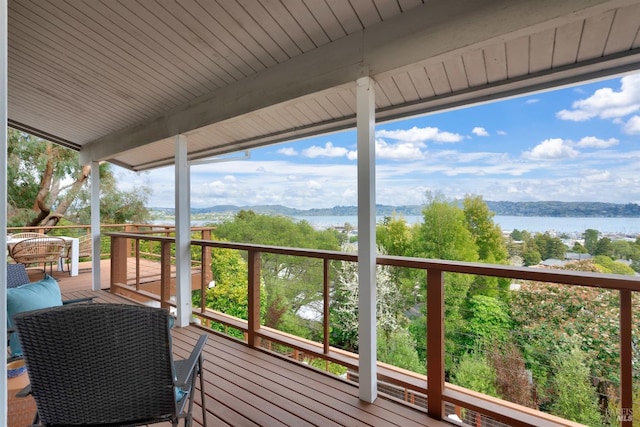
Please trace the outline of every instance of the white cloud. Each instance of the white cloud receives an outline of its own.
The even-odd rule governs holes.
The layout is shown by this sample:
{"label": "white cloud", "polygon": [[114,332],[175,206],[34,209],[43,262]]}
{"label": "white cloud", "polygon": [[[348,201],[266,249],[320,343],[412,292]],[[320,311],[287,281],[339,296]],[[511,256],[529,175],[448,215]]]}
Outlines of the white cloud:
{"label": "white cloud", "polygon": [[[375,140],[376,150],[375,154],[377,159],[383,160],[406,161],[410,161],[422,159],[426,154],[422,149],[426,147],[425,144],[409,142],[401,142],[393,144],[379,138]],[[357,150],[353,150],[346,153],[347,159],[356,161],[358,157]]]}
{"label": "white cloud", "polygon": [[385,141],[381,139],[376,139],[376,158],[383,159],[401,161],[408,161],[421,159],[425,156],[421,150],[425,144],[408,142],[402,142],[395,144],[389,144]]}
{"label": "white cloud", "polygon": [[576,157],[579,153],[575,150],[565,141],[559,138],[554,138],[545,140],[539,144],[530,151],[527,151],[523,153],[525,157],[536,160],[557,159],[571,158]]}
{"label": "white cloud", "polygon": [[634,116],[630,118],[626,124],[623,127],[624,132],[628,134],[640,134],[640,116],[636,115],[634,115]]}
{"label": "white cloud", "polygon": [[439,130],[438,128],[430,127],[419,128],[415,126],[407,130],[380,130],[376,132],[376,137],[409,142],[419,142],[432,141],[438,143],[451,143],[463,141],[464,136],[454,133]]}
{"label": "white cloud", "polygon": [[309,180],[307,183],[308,188],[311,189],[317,190],[322,188],[322,184],[319,182],[315,180]]}
{"label": "white cloud", "polygon": [[598,117],[602,119],[613,119],[623,117],[640,110],[640,74],[636,74],[623,77],[620,81],[620,90],[616,91],[611,88],[602,88],[597,90],[589,97],[573,102],[572,109],[565,109],[556,113],[556,117],[563,120],[579,121],[583,121]]}
{"label": "white cloud", "polygon": [[295,149],[291,147],[285,147],[278,150],[277,149],[277,153],[287,156],[294,156],[298,155],[298,151]]}
{"label": "white cloud", "polygon": [[615,138],[610,138],[607,140],[602,139],[592,136],[584,137],[574,145],[577,147],[586,148],[607,148],[618,144],[619,140]]}
{"label": "white cloud", "polygon": [[530,98],[525,101],[526,104],[534,104],[539,102],[540,100],[541,99],[534,98]]}
{"label": "white cloud", "polygon": [[489,136],[489,134],[484,127],[474,127],[471,132],[477,136]]}
{"label": "white cloud", "polygon": [[227,175],[225,176],[224,176],[223,180],[227,182],[235,182],[238,180],[232,175]]}
{"label": "white cloud", "polygon": [[502,136],[506,136],[507,134],[507,132],[502,130],[498,130],[497,133],[498,135]]}
{"label": "white cloud", "polygon": [[338,147],[334,146],[332,142],[327,142],[324,147],[312,146],[308,148],[303,150],[302,154],[306,157],[312,158],[323,157],[340,157],[345,156],[348,152],[347,148],[342,147]]}
{"label": "white cloud", "polygon": [[593,170],[588,172],[584,174],[584,180],[587,182],[606,182],[611,181],[612,175],[609,171]]}

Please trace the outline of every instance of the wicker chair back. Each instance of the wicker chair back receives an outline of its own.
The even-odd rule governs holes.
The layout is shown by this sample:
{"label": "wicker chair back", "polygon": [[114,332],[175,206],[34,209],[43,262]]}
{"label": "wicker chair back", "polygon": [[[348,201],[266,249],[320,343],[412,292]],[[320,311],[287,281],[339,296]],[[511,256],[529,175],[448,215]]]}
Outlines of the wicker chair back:
{"label": "wicker chair back", "polygon": [[31,383],[31,389],[42,425],[110,424],[123,426],[132,423],[151,423],[171,420],[177,426],[177,410],[170,336],[169,315],[166,310],[141,306],[110,304],[78,304],[17,314],[14,319],[20,338]]}
{"label": "wicker chair back", "polygon": [[66,244],[65,240],[57,237],[44,236],[42,237],[27,238],[16,243],[10,248],[10,256],[14,259],[16,263],[21,263],[26,265],[33,264],[43,264],[46,270],[47,263],[51,266],[50,270],[52,271],[52,265],[58,262],[64,254]]}

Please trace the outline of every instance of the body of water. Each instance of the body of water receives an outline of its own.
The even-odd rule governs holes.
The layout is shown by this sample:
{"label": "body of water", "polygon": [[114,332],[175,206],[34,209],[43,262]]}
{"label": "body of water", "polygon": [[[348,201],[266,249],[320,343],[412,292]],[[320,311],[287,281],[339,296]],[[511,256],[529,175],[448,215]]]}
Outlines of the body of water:
{"label": "body of water", "polygon": [[[613,233],[629,235],[635,235],[640,234],[640,218],[583,217],[542,217],[520,216],[494,216],[494,222],[500,226],[503,231],[510,231],[515,229],[533,232],[582,233],[587,229],[594,229],[604,233]],[[298,216],[296,220],[305,220],[317,228],[325,228],[333,226],[343,226],[346,222],[357,228],[357,216]],[[422,216],[405,216],[404,219],[410,224],[422,222]],[[377,222],[383,221],[383,217],[376,217]]]}

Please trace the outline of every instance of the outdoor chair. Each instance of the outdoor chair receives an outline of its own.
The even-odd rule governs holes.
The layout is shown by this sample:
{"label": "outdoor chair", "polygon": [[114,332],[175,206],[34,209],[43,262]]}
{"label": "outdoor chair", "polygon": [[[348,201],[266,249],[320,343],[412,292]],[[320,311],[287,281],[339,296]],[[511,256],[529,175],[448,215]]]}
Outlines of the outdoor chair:
{"label": "outdoor chair", "polygon": [[114,304],[78,304],[33,311],[14,315],[14,321],[18,331],[30,380],[30,389],[37,406],[37,423],[42,426],[65,425],[138,425],[169,421],[176,427],[182,418],[186,427],[192,425],[192,412],[196,378],[200,377],[202,423],[206,426],[204,383],[202,376],[203,350],[207,336],[201,335],[187,360],[173,361],[171,338],[172,319],[167,310],[136,305]]}
{"label": "outdoor chair", "polygon": [[53,277],[46,275],[43,279],[30,283],[24,264],[7,264],[7,276],[11,278],[11,283],[8,278],[6,294],[7,331],[8,361],[11,361],[22,358],[23,354],[13,321],[15,315],[22,312],[76,303],[93,302],[94,296],[71,299],[63,301],[59,285]]}
{"label": "outdoor chair", "polygon": [[16,239],[34,238],[37,237],[45,237],[48,235],[36,232],[23,232],[21,233],[16,233],[11,235],[11,238]]}
{"label": "outdoor chair", "polygon": [[[92,237],[89,235],[84,235],[78,238],[79,243],[78,254],[78,258],[84,258],[92,256]],[[70,271],[69,265],[71,261],[71,245],[67,245],[66,251],[64,257],[67,266],[67,270]]]}
{"label": "outdoor chair", "polygon": [[43,264],[45,274],[46,272],[46,265],[49,264],[51,275],[53,271],[53,264],[58,262],[63,254],[66,246],[65,240],[57,237],[44,236],[40,237],[28,238],[20,241],[11,246],[9,255],[17,263],[21,263],[26,265],[33,264]]}
{"label": "outdoor chair", "polygon": [[25,284],[30,283],[30,280],[24,264],[13,264],[7,263],[7,275],[6,288],[14,288]]}

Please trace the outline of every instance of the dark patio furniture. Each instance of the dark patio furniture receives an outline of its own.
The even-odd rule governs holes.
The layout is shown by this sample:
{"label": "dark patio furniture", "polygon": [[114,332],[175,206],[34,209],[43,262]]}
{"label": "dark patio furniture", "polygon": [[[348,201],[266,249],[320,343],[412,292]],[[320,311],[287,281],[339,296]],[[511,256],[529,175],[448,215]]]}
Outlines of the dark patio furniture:
{"label": "dark patio furniture", "polygon": [[202,334],[187,360],[173,361],[171,341],[171,317],[166,310],[142,306],[114,304],[78,304],[39,310],[17,314],[14,319],[20,338],[31,383],[31,392],[37,404],[39,425],[138,425],[169,421],[176,427],[180,419],[184,419],[184,426],[190,426],[192,421],[193,395],[196,385],[196,377],[200,376],[200,386],[203,422],[206,426],[204,383],[202,376],[203,350],[207,336]]}
{"label": "dark patio furniture", "polygon": [[31,283],[27,273],[26,268],[24,264],[7,264],[7,277],[6,288],[12,288],[29,283]]}

